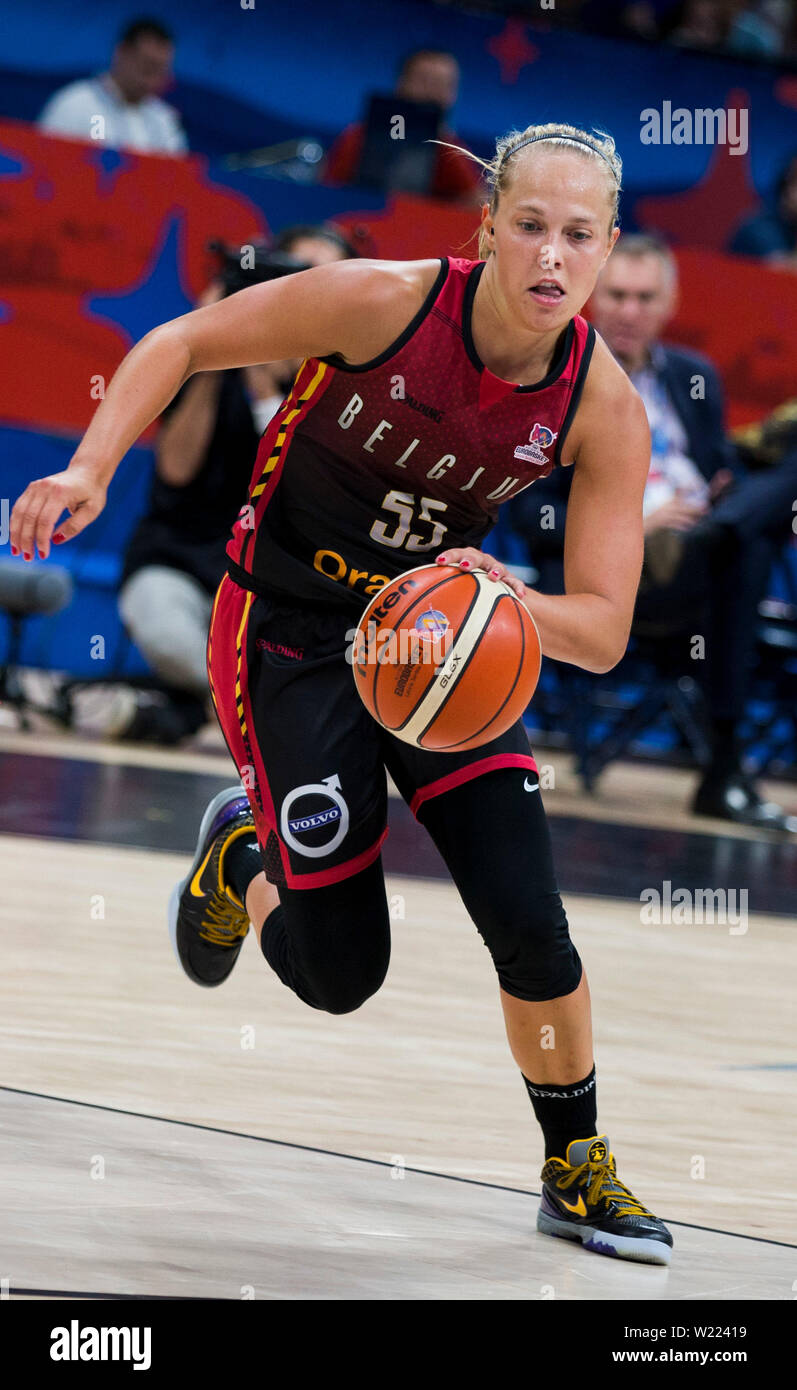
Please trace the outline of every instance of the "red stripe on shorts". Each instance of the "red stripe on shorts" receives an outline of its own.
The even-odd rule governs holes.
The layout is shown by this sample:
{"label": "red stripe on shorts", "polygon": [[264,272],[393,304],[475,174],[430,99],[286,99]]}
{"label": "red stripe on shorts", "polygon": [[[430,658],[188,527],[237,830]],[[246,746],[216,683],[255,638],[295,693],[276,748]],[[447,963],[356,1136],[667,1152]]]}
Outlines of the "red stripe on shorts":
{"label": "red stripe on shorts", "polygon": [[417,817],[418,809],[423,802],[459,786],[485,773],[503,767],[524,767],[529,768],[539,775],[537,765],[532,755],[506,754],[493,755],[477,761],[420,788],[416,791],[410,803],[410,811]]}
{"label": "red stripe on shorts", "polygon": [[[240,686],[241,700],[248,737],[247,763],[251,760],[263,804],[263,815],[259,818],[253,807],[256,822],[260,819],[261,824],[265,821],[268,830],[274,830],[277,835],[283,868],[289,881],[290,872],[287,852],[279,837],[277,818],[272,795],[255,730],[252,706],[249,694],[248,681],[247,639],[249,615],[248,613],[241,641]],[[249,597],[254,601],[254,595],[249,595],[247,591],[241,590],[245,598]],[[267,834],[262,834],[261,844],[265,848]],[[253,801],[253,797],[250,793],[250,805]],[[244,737],[242,732],[241,741],[244,745]],[[234,581],[229,582],[235,586]]]}
{"label": "red stripe on shorts", "polygon": [[[208,646],[211,689],[220,726],[249,798],[259,842],[264,848],[270,831],[276,833],[287,886],[294,889],[314,888],[339,882],[365,868],[377,858],[388,832],[386,827],[375,844],[341,864],[304,875],[297,875],[291,870],[288,852],[279,834],[278,818],[255,730],[248,688],[247,643],[248,623],[254,595],[238,586],[229,576],[225,576],[219,589],[214,607]],[[237,640],[239,629],[241,634],[240,690],[245,732],[237,711],[235,686],[238,675]],[[246,768],[254,767],[255,777],[263,805],[261,813],[253,787],[247,787]],[[246,622],[241,626],[247,604]]]}
{"label": "red stripe on shorts", "polygon": [[[255,596],[235,583],[225,574],[218,591],[208,641],[208,663],[212,697],[221,729],[249,799],[259,843],[264,847],[270,830],[275,829],[274,810],[259,748],[256,741],[247,688],[246,644],[249,616]],[[237,639],[240,630],[241,636],[241,693],[246,735],[238,714],[235,686],[238,674]],[[261,812],[248,770],[251,766],[254,771],[263,804]],[[242,628],[245,610],[246,618]]]}
{"label": "red stripe on shorts", "polygon": [[[377,858],[388,832],[386,827],[377,841],[370,847],[356,856],[334,867],[302,875],[295,875],[286,867],[287,886],[294,889],[305,889],[321,887],[340,882],[367,867]],[[280,841],[280,849],[284,849]],[[283,861],[285,856],[283,851]]]}

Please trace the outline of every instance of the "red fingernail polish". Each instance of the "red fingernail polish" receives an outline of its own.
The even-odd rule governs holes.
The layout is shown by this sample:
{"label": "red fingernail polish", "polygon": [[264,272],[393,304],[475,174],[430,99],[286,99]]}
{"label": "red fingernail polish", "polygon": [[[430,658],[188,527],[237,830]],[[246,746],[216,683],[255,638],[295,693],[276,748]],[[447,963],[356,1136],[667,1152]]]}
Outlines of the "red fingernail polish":
{"label": "red fingernail polish", "polygon": [[32,556],[28,553],[24,551],[24,559],[27,561],[31,560]]}
{"label": "red fingernail polish", "polygon": [[446,556],[443,555],[438,557],[438,563],[444,563],[446,560]]}
{"label": "red fingernail polish", "polygon": [[470,562],[466,559],[460,560],[460,566],[464,568],[470,567]]}
{"label": "red fingernail polish", "polygon": [[43,550],[42,549],[38,549],[38,554],[40,559],[46,559],[45,554]]}
{"label": "red fingernail polish", "polygon": [[11,554],[14,556],[18,555],[19,553],[18,547],[12,545],[10,549],[11,549]]}
{"label": "red fingernail polish", "polygon": [[57,533],[52,536],[53,543],[61,543],[64,539],[63,533]]}
{"label": "red fingernail polish", "polygon": [[499,574],[499,571],[496,569],[494,569],[490,571],[490,575],[492,576],[496,576],[496,578]]}

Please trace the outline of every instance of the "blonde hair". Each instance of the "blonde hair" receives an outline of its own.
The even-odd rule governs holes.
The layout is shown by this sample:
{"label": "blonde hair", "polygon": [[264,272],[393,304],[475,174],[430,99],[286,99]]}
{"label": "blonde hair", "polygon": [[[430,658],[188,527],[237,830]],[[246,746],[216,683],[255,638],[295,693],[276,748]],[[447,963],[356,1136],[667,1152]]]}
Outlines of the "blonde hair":
{"label": "blonde hair", "polygon": [[[550,146],[573,150],[598,159],[611,174],[611,201],[612,215],[610,231],[617,225],[622,174],[622,163],[612,137],[603,131],[589,132],[565,123],[532,124],[522,131],[513,130],[497,140],[495,153],[491,161],[486,161],[459,146],[450,146],[469,156],[483,167],[490,194],[490,211],[493,216],[497,208],[499,197],[508,187],[512,158],[520,149],[537,142],[544,142]],[[479,232],[479,258],[486,259],[492,252],[489,235],[482,225]]]}

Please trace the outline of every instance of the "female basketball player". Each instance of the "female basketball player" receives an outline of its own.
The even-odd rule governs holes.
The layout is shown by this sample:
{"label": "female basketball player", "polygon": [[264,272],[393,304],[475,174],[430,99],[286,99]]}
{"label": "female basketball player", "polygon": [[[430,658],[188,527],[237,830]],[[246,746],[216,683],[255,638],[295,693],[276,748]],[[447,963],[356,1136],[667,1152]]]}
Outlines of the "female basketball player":
{"label": "female basketball player", "polygon": [[[386,824],[385,766],[441,853],[496,966],[509,1043],[546,1140],[538,1227],[607,1255],[667,1264],[673,1238],[618,1179],[606,1135],[598,1135],[589,991],[557,889],[535,764],[522,723],[489,745],[457,754],[426,752],[401,743],[370,719],[355,692],[344,636],[371,596],[394,576],[429,559],[481,568],[509,583],[537,620],[545,655],[599,673],[614,667],[626,646],[642,562],[642,495],[650,459],[645,409],[627,377],[579,314],[616,239],[621,166],[611,138],[547,124],[499,140],[480,228],[480,260],[349,261],[257,286],[155,328],[124,359],[66,472],[30,484],[13,509],[10,540],[27,558],[77,534],[100,512],[117,463],[192,373],[304,357],[291,392],[262,438],[248,498],[228,548],[229,571],[217,592],[208,642],[208,672],[218,718],[243,783],[218,795],[205,812],[190,873],[174,892],[169,920],[179,959],[192,980],[210,987],[227,978],[252,922],[266,959],[286,985],[310,1006],[337,1014],[354,1010],[381,986],[390,958],[389,918],[380,855]],[[557,466],[575,466],[566,527],[566,595],[546,596],[526,588],[480,547],[500,504]],[[64,508],[70,518],[52,535]]]}

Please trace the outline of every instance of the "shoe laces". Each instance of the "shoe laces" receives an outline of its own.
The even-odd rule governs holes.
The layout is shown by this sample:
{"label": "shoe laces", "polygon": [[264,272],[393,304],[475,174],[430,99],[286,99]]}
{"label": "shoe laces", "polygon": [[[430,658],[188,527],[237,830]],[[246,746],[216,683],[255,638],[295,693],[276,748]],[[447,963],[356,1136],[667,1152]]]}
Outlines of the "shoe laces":
{"label": "shoe laces", "polygon": [[217,892],[212,898],[206,909],[203,925],[199,934],[202,939],[214,945],[229,947],[244,939],[249,929],[249,920],[247,915],[240,912],[224,892]]}
{"label": "shoe laces", "polygon": [[613,1155],[607,1163],[596,1163],[588,1161],[571,1169],[565,1176],[557,1177],[557,1187],[562,1188],[569,1187],[580,1180],[585,1180],[589,1176],[587,1198],[589,1205],[595,1205],[602,1200],[615,1203],[615,1214],[619,1216],[630,1215],[654,1215],[636,1199],[627,1187],[617,1177]]}

